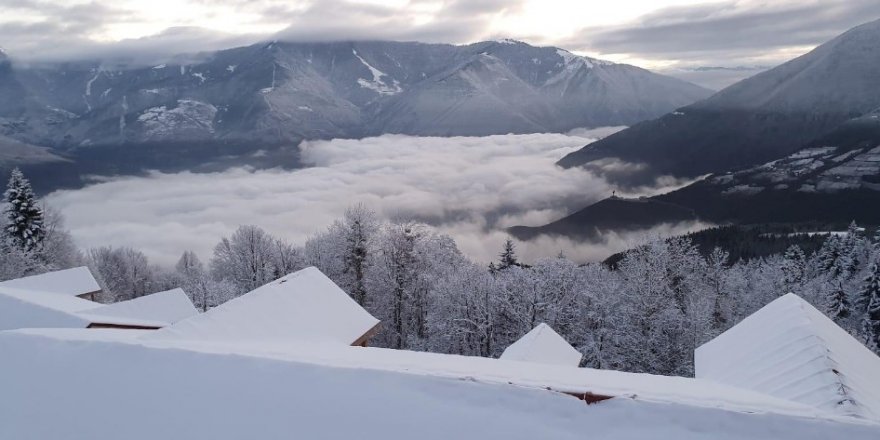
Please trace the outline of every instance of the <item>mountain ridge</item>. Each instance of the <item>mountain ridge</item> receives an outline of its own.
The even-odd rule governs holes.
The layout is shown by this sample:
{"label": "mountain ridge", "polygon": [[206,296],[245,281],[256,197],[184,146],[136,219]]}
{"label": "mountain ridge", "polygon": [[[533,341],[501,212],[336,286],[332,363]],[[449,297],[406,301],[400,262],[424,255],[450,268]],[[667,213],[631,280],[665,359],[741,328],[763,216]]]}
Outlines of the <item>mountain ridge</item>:
{"label": "mountain ridge", "polygon": [[202,54],[193,63],[188,56],[154,66],[132,68],[91,61],[22,65],[13,63],[0,66],[0,96],[12,97],[0,103],[0,133],[24,142],[66,150],[102,145],[166,141],[252,140],[265,145],[295,143],[302,139],[369,136],[385,133],[445,136],[567,131],[573,128],[633,124],[709,95],[709,91],[689,83],[634,67],[577,56],[561,49],[506,40],[454,45],[373,41],[313,43],[270,42]]}

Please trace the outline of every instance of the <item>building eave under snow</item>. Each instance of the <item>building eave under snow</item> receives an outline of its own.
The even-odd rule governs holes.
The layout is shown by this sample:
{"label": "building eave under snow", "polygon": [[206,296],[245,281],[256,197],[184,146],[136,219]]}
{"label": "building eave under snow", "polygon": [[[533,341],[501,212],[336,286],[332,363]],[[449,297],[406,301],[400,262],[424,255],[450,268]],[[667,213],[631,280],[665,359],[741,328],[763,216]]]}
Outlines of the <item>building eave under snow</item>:
{"label": "building eave under snow", "polygon": [[871,419],[880,421],[880,359],[864,346],[817,309],[796,295],[790,293],[775,300],[711,341],[698,348],[695,353],[695,373],[696,377],[760,392],[807,405],[837,414]]}

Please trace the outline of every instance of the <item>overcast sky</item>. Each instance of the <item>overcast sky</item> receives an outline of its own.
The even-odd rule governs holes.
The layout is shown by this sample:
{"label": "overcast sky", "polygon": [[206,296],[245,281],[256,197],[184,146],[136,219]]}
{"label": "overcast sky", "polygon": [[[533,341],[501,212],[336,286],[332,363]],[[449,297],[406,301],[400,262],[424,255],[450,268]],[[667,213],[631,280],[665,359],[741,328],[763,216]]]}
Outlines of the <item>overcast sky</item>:
{"label": "overcast sky", "polygon": [[17,58],[74,58],[86,55],[142,52],[151,55],[173,52],[208,50],[276,38],[303,40],[385,39],[464,43],[500,37],[511,37],[535,44],[557,45],[580,53],[658,70],[665,70],[703,66],[771,66],[802,53],[856,25],[880,18],[880,4],[875,0],[319,0],[0,0],[0,45]]}

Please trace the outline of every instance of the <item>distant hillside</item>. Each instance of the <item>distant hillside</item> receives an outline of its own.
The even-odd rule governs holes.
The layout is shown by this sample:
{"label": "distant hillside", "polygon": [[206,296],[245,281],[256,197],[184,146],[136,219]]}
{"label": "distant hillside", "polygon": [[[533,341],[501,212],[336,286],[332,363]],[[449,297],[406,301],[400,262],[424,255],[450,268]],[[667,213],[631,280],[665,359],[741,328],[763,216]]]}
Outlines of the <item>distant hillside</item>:
{"label": "distant hillside", "polygon": [[567,167],[581,166],[600,160],[614,158],[645,165],[636,175],[618,177],[623,183],[640,183],[667,174],[690,177],[739,169],[764,163],[793,153],[811,141],[830,132],[846,121],[880,107],[880,21],[876,21],[855,28],[801,57],[733,85],[705,100],[683,107],[652,121],[643,122],[564,157],[558,164]]}

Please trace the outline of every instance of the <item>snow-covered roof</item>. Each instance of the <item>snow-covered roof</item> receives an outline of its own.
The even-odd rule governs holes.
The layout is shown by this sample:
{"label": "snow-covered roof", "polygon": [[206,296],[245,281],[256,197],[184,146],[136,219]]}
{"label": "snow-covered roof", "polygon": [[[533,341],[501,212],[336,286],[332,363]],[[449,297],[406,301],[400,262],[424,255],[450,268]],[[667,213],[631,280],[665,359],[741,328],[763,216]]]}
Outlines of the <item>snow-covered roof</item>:
{"label": "snow-covered roof", "polygon": [[697,377],[765,393],[839,414],[880,420],[880,359],[826,316],[798,296],[790,293],[775,300],[716,338],[697,349],[695,355],[695,368]]}
{"label": "snow-covered roof", "polygon": [[93,276],[88,268],[83,266],[69,269],[56,271],[22,278],[0,282],[0,287],[10,287],[25,290],[30,290],[76,296],[98,292],[101,288]]}
{"label": "snow-covered roof", "polygon": [[108,324],[150,327],[166,327],[181,320],[198,314],[198,312],[185,292],[180,288],[151,294],[129,300],[101,306],[80,312],[79,315],[88,318],[93,324]]}
{"label": "snow-covered roof", "polygon": [[303,341],[322,341],[349,345],[355,343],[370,332],[380,322],[355,302],[347,294],[316,268],[309,267],[276,280],[206,312],[181,321],[149,336],[156,339],[183,339],[230,342],[245,341],[260,343]]}
{"label": "snow-covered roof", "polygon": [[5,330],[32,327],[86,327],[90,322],[76,314],[77,311],[94,307],[96,303],[73,296],[36,291],[28,291],[4,286],[0,286],[0,330]]}
{"label": "snow-covered roof", "polygon": [[541,323],[505,349],[500,358],[510,360],[542,363],[559,365],[578,366],[582,358],[582,354],[575,349],[547,324]]}
{"label": "snow-covered roof", "polygon": [[[116,333],[96,337],[82,331],[25,330],[0,333],[0,353],[7,353],[0,376],[0,438],[55,438],[73,434],[85,438],[196,438],[229,439],[257,437],[479,439],[487,434],[508,439],[579,439],[586,433],[601,439],[664,438],[689,439],[721,438],[732,439],[774,438],[779,440],[842,438],[850,440],[877,439],[880,424],[834,415],[808,406],[707,381],[482,358],[327,344],[236,345],[187,340],[135,339]],[[592,406],[556,391],[589,390],[619,396]],[[94,424],[87,412],[107,400],[121,403],[104,407],[113,424]],[[143,423],[143,415],[148,413],[164,423]],[[193,419],[211,418],[210,424],[192,424]],[[390,417],[403,423],[387,424]]]}

